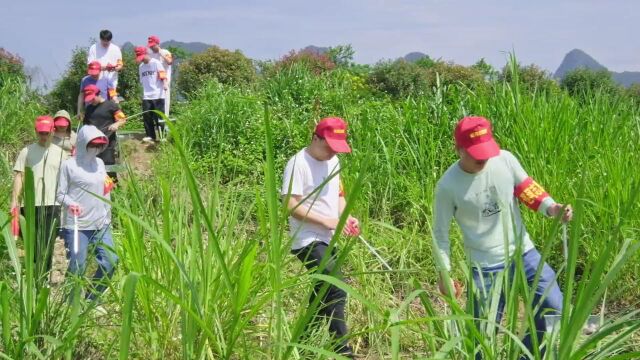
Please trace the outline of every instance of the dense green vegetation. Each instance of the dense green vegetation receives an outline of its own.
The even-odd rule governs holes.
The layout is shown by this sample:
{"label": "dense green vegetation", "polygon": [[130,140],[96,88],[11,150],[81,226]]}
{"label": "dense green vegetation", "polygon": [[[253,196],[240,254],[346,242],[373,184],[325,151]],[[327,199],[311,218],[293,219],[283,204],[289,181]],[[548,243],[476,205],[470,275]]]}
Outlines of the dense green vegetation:
{"label": "dense green vegetation", "polygon": [[[515,359],[522,346],[518,339],[531,323],[531,295],[517,276],[507,300],[507,317],[498,336],[479,334],[465,308],[466,302],[441,297],[436,290],[430,231],[432,195],[436,181],[454,160],[452,131],[457,119],[473,113],[492,119],[498,141],[519,158],[527,170],[559,201],[574,203],[577,217],[569,229],[570,246],[568,262],[563,259],[559,223],[527,212],[526,223],[541,252],[560,273],[560,283],[568,298],[562,328],[548,344],[559,340],[559,359],[577,359],[638,358],[640,345],[636,332],[640,325],[635,307],[639,291],[638,229],[640,225],[638,194],[640,183],[633,166],[640,161],[637,142],[640,130],[637,104],[620,90],[588,87],[574,97],[534,67],[522,67],[513,60],[499,74],[481,62],[470,68],[438,61],[380,63],[371,68],[355,65],[349,59],[292,53],[278,62],[262,64],[261,75],[239,82],[208,79],[182,104],[172,129],[173,141],[156,150],[151,178],[136,173],[134,162],[114,198],[114,231],[121,261],[112,287],[103,299],[108,316],[96,314],[90,306],[67,306],[63,295],[74,283],[51,289],[34,286],[16,253],[22,247],[29,257],[31,239],[14,243],[7,227],[1,228],[5,241],[0,285],[1,351],[11,358],[51,358],[258,359],[327,358],[331,353],[331,341],[323,330],[302,336],[302,331],[312,312],[306,304],[313,282],[323,277],[309,274],[289,252],[290,240],[286,235],[286,215],[278,196],[284,162],[307,143],[317,119],[333,115],[347,119],[353,154],[341,158],[350,211],[362,220],[364,233],[395,271],[387,273],[365,247],[355,239],[335,238],[348,282],[337,284],[349,292],[349,324],[355,349],[369,358],[469,358],[478,342],[488,358]],[[0,104],[10,104],[21,133],[11,133],[16,143],[28,139],[33,114],[43,110],[39,105],[0,91]],[[600,310],[608,321],[598,334],[583,340],[580,325]],[[454,230],[454,277],[467,282],[468,275],[458,232]],[[132,151],[123,153],[125,162],[133,157]],[[0,225],[7,223],[3,212]]]}

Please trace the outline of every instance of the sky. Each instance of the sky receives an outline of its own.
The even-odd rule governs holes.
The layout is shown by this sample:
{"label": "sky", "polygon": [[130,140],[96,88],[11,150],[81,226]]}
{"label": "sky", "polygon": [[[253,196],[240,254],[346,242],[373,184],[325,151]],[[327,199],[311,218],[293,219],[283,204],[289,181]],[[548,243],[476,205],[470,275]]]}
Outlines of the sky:
{"label": "sky", "polygon": [[362,63],[374,63],[382,59],[395,59],[415,50],[432,56],[469,66],[482,57],[498,68],[504,66],[508,51],[515,51],[517,58],[524,64],[534,63],[552,72],[558,67],[566,53],[575,48],[583,50],[613,71],[640,71],[640,44],[635,20],[640,12],[640,1],[626,0],[555,0],[520,1],[492,0],[475,1],[467,0],[352,0],[348,1],[328,0],[318,1],[290,0],[274,1],[240,0],[231,1],[201,0],[108,1],[94,2],[63,0],[51,1],[1,0],[3,4],[0,13],[0,46],[21,56],[28,67],[40,67],[50,82],[58,78],[65,69],[74,48],[78,46],[89,47],[91,38],[97,39],[100,29],[111,29],[116,45],[129,41],[142,46],[149,35],[157,35],[163,41],[172,39],[185,42],[199,41],[234,50],[239,49],[247,56],[257,59],[277,59],[293,49],[300,49],[308,45],[325,46],[351,44],[356,52],[355,61]]}

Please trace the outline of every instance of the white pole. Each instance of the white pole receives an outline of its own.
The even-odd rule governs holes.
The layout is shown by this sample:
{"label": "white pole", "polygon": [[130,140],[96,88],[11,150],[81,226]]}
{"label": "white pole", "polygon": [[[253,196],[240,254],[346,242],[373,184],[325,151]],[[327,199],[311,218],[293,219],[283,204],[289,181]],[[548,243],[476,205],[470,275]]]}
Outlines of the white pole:
{"label": "white pole", "polygon": [[73,247],[73,251],[75,255],[77,255],[79,248],[79,237],[78,222],[78,218],[76,214],[74,214],[74,232]]}
{"label": "white pole", "polygon": [[385,268],[390,271],[394,271],[393,270],[388,264],[378,253],[362,236],[363,235],[358,235],[358,238],[362,241],[372,254],[374,254]]}

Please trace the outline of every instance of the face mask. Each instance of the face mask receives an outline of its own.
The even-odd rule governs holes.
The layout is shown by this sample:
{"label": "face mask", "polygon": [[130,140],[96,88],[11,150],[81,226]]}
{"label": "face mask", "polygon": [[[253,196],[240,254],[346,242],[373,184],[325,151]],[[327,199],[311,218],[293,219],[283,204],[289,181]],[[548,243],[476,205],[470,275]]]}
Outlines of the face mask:
{"label": "face mask", "polygon": [[101,148],[97,148],[92,147],[88,148],[87,149],[87,154],[92,157],[96,157],[99,153],[100,154],[102,149]]}

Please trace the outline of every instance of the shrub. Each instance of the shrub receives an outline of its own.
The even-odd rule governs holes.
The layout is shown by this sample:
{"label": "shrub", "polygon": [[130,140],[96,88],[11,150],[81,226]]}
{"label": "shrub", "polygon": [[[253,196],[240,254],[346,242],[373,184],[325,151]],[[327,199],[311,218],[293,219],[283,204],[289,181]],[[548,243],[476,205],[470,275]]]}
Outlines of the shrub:
{"label": "shrub", "polygon": [[595,71],[584,68],[578,68],[578,69],[568,72],[561,81],[561,87],[569,92],[570,95],[574,96],[583,96],[587,94],[591,94],[595,92],[600,91],[611,94],[619,94],[619,87],[614,81],[610,72],[606,70]]}
{"label": "shrub", "polygon": [[372,89],[389,94],[393,97],[399,98],[414,95],[419,95],[425,93],[429,88],[429,80],[428,75],[424,69],[417,65],[401,59],[391,62],[381,62],[375,65],[368,78],[368,83]]}
{"label": "shrub", "polygon": [[462,85],[470,89],[475,90],[484,89],[486,84],[483,74],[478,69],[471,67],[467,67],[449,62],[438,61],[436,62],[426,70],[428,80],[431,88],[437,85],[437,78],[439,78],[440,84],[445,86],[454,85]]}
{"label": "shrub", "polygon": [[[23,63],[23,59],[16,55],[0,47],[0,74],[7,74],[19,77],[23,79],[25,78]],[[0,86],[2,85],[0,82]]]}
{"label": "shrub", "polygon": [[239,50],[233,51],[222,49],[216,46],[213,46],[202,53],[194,55],[179,66],[179,73],[177,81],[178,90],[188,96],[192,95],[207,82],[213,79],[223,84],[234,85],[243,85],[253,82],[256,78],[256,70],[251,60],[242,54]]}
{"label": "shrub", "polygon": [[525,66],[516,63],[517,73],[517,77],[514,79],[512,67],[514,68],[511,64],[507,64],[503,69],[498,79],[505,82],[512,83],[517,78],[520,89],[529,92],[545,92],[553,94],[557,93],[559,89],[557,82],[552,78],[550,73],[533,64]]}
{"label": "shrub", "polygon": [[[290,69],[295,66],[305,66],[316,75],[328,72],[334,69],[336,65],[329,55],[325,54],[321,54],[316,52],[303,50],[297,52],[292,50],[274,65],[273,71],[278,72],[286,69]],[[338,51],[335,56],[341,56]]]}

